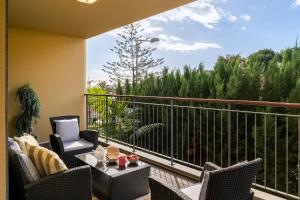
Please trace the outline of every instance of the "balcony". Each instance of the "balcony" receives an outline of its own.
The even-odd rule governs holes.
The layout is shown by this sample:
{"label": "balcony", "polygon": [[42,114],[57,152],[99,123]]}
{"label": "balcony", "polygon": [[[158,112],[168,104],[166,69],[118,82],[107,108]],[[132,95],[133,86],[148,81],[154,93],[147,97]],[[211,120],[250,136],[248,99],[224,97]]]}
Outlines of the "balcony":
{"label": "balcony", "polygon": [[88,128],[98,130],[100,134],[100,141],[104,143],[112,143],[117,144],[127,151],[137,152],[150,162],[160,165],[167,169],[183,175],[192,179],[197,179],[197,174],[202,168],[204,163],[208,161],[215,163],[223,167],[229,166],[244,160],[251,160],[259,157],[263,159],[263,163],[256,177],[253,186],[258,191],[269,193],[282,198],[299,199],[298,193],[300,189],[298,165],[299,166],[299,153],[300,117],[299,112],[300,104],[228,100],[160,97],[103,95],[86,94],[86,124]]}
{"label": "balcony", "polygon": [[[0,141],[1,153],[1,176],[0,199],[8,198],[7,191],[15,186],[9,188],[8,164],[6,142],[8,136],[14,137],[14,118],[18,113],[18,106],[14,96],[18,87],[28,83],[37,91],[42,103],[42,111],[38,123],[33,125],[34,131],[39,141],[48,146],[50,128],[49,117],[53,116],[74,114],[80,116],[82,129],[88,128],[99,130],[99,140],[103,145],[116,144],[125,152],[134,152],[140,155],[144,162],[151,164],[151,174],[164,178],[168,182],[179,188],[191,185],[199,180],[199,176],[205,162],[210,161],[224,167],[246,160],[251,160],[259,157],[263,159],[263,163],[253,185],[255,197],[266,199],[300,199],[300,121],[299,104],[229,100],[131,96],[101,95],[85,94],[86,102],[82,96],[86,89],[86,39],[135,21],[141,20],[191,2],[191,0],[137,1],[98,1],[90,6],[76,1],[52,1],[48,0],[41,2],[12,0],[3,4],[0,9],[8,7],[9,12],[3,19],[6,29],[0,37],[6,44],[2,46],[1,87],[1,132],[3,137]],[[53,189],[49,186],[42,188],[51,193]]]}

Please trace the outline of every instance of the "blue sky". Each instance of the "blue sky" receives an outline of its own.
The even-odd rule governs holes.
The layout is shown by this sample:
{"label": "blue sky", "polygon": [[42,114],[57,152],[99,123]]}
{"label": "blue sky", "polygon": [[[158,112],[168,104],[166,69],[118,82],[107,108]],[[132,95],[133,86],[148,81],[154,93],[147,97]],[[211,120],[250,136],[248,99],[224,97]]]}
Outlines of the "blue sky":
{"label": "blue sky", "polygon": [[[277,51],[294,45],[297,37],[300,33],[300,0],[199,0],[192,3],[140,21],[141,25],[145,28],[145,35],[152,37],[160,37],[160,42],[156,44],[157,50],[154,54],[154,57],[163,57],[166,61],[161,67],[157,67],[154,71],[160,71],[163,66],[167,66],[171,69],[176,68],[182,69],[185,64],[192,66],[197,66],[200,62],[204,63],[205,69],[212,69],[218,56],[222,56],[234,54],[238,54],[246,56],[260,49],[267,48],[271,48]],[[108,80],[108,76],[101,71],[102,65],[109,61],[113,61],[117,57],[109,50],[115,45],[116,33],[121,32],[123,28],[120,28],[94,37],[87,40],[87,79],[92,80]]]}

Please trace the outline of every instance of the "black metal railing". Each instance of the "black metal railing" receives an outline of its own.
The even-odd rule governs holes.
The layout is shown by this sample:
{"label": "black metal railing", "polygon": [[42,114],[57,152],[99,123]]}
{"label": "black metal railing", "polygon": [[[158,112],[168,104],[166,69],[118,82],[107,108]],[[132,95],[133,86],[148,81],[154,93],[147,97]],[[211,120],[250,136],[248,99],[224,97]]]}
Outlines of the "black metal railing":
{"label": "black metal railing", "polygon": [[298,169],[300,158],[300,117],[299,112],[300,104],[294,103],[268,102],[237,100],[207,99],[167,97],[135,96],[103,95],[86,94],[86,105],[87,127],[98,130],[101,137],[123,143],[132,147],[133,151],[139,149],[170,159],[171,165],[177,162],[200,169],[207,160],[222,166],[228,166],[244,160],[250,160],[259,157],[263,159],[263,166],[256,177],[254,186],[285,197],[299,199],[300,183],[299,179],[300,173]]}

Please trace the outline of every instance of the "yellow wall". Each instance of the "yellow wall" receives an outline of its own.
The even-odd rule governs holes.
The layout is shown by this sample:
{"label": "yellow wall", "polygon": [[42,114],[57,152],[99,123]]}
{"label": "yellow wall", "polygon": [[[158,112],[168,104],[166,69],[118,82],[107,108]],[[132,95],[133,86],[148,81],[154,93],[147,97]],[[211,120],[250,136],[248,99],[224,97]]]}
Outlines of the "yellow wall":
{"label": "yellow wall", "polygon": [[0,5],[0,45],[1,43],[0,50],[0,178],[0,199],[2,200],[6,199],[6,148],[6,144],[5,123],[5,62],[6,64],[5,57],[5,6],[5,0],[1,0]]}
{"label": "yellow wall", "polygon": [[16,89],[24,84],[29,83],[39,96],[41,104],[41,117],[34,126],[33,133],[37,135],[39,142],[49,140],[49,136],[51,129],[49,119],[50,116],[64,115],[71,114],[80,115],[81,123],[81,129],[85,128],[85,103],[83,95],[85,91],[85,40],[81,38],[70,37],[61,35],[24,29],[13,27],[9,27],[9,38],[8,42],[9,56],[8,60],[9,70],[9,81],[8,85],[9,105],[9,111],[8,118],[10,135],[14,135],[14,117],[18,111],[18,105],[15,99]]}

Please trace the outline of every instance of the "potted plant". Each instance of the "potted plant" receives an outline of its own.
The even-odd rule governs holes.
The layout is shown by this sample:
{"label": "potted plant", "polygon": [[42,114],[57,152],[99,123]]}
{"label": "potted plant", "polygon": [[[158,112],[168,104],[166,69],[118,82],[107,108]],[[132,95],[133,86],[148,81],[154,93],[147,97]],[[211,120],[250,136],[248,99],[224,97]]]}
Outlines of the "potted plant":
{"label": "potted plant", "polygon": [[19,113],[16,117],[16,121],[15,125],[16,133],[17,136],[23,135],[25,133],[31,134],[32,132],[32,121],[35,120],[41,116],[39,116],[40,108],[40,103],[39,98],[35,92],[29,85],[30,84],[26,84],[18,89],[16,93],[16,100],[18,100],[20,104],[21,108]]}

